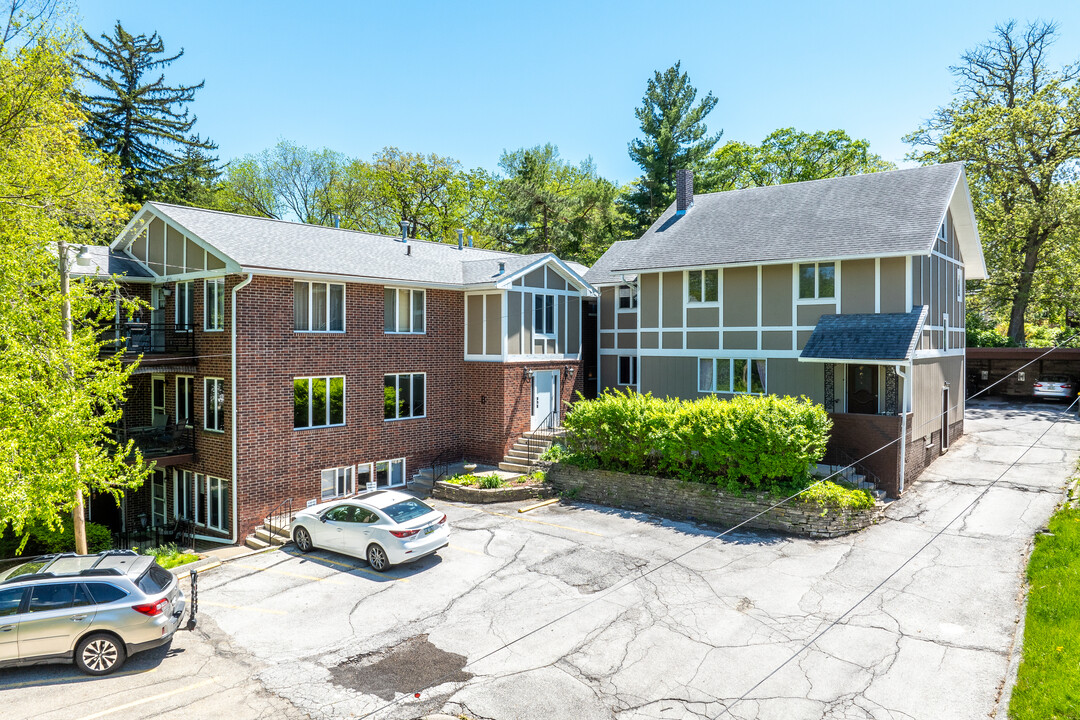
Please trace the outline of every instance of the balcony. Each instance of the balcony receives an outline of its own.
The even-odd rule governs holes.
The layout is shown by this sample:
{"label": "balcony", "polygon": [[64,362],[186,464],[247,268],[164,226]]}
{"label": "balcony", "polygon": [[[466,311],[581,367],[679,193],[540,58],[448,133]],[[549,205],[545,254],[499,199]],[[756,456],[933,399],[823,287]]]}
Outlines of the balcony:
{"label": "balcony", "polygon": [[169,423],[161,426],[141,427],[122,426],[115,429],[115,440],[121,444],[126,444],[128,440],[132,440],[142,453],[145,460],[156,462],[158,467],[162,467],[192,462],[194,458],[195,449],[194,445],[195,435],[194,427],[188,424]]}
{"label": "balcony", "polygon": [[194,328],[190,325],[178,325],[170,323],[155,323],[132,321],[120,324],[114,335],[114,341],[105,347],[105,351],[113,353],[118,346],[123,348],[126,355],[162,356],[161,355],[194,356]]}

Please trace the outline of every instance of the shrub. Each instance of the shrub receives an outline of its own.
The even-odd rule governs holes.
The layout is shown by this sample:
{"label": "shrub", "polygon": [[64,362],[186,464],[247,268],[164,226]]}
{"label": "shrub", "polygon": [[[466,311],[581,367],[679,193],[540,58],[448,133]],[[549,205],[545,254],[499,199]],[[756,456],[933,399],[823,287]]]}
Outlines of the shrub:
{"label": "shrub", "polygon": [[493,474],[479,477],[479,487],[482,489],[494,489],[502,487],[505,484],[502,478],[495,474]]}
{"label": "shrub", "polygon": [[[75,552],[73,520],[69,515],[61,519],[59,528],[53,529],[40,525],[29,528],[27,543],[18,555],[25,556],[70,552]],[[88,550],[91,554],[111,549],[112,545],[112,535],[108,528],[97,523],[85,522]],[[8,525],[0,538],[0,557],[15,557],[23,536],[16,536]]]}
{"label": "shrub", "polygon": [[493,473],[491,475],[479,476],[471,474],[463,474],[454,476],[447,479],[446,482],[453,484],[465,486],[478,487],[482,489],[493,489],[501,487],[506,483],[497,475]]}
{"label": "shrub", "polygon": [[156,560],[163,568],[168,569],[199,560],[198,555],[181,551],[179,547],[174,543],[170,543],[159,547],[147,548],[139,550],[141,554],[154,556]]}
{"label": "shrub", "polygon": [[540,459],[544,461],[555,462],[561,462],[567,454],[565,447],[559,443],[553,443],[551,447],[550,447],[541,454]]}
{"label": "shrub", "polygon": [[824,507],[847,509],[864,509],[873,507],[875,501],[872,495],[866,490],[847,486],[829,481],[823,481],[809,487],[806,491],[799,495],[799,499],[806,503],[816,503]]}
{"label": "shrub", "polygon": [[590,462],[603,469],[649,474],[715,484],[737,492],[743,489],[776,489],[782,482],[805,481],[810,467],[823,457],[832,423],[824,409],[805,398],[741,395],[725,401],[711,395],[694,401],[655,398],[649,394],[608,392],[593,400],[580,399],[570,410],[564,421],[567,432],[566,444],[571,456],[565,459],[583,466]]}

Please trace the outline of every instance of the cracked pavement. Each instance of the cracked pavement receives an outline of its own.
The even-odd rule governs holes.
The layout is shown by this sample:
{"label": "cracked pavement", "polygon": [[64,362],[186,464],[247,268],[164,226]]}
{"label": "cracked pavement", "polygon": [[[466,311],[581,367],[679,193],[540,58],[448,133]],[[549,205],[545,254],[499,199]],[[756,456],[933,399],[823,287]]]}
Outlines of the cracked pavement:
{"label": "cracked pavement", "polygon": [[[200,662],[244,663],[252,677],[222,700],[277,704],[281,716],[415,718],[434,712],[502,720],[533,718],[755,718],[922,719],[1003,717],[1022,606],[1023,570],[1032,535],[1045,525],[1080,454],[1080,424],[1074,415],[1057,423],[1032,450],[1020,455],[1058,416],[1063,406],[979,402],[968,407],[966,434],[885,512],[888,520],[849,537],[814,541],[756,532],[737,532],[701,546],[716,530],[594,506],[561,503],[518,515],[516,505],[474,506],[436,502],[451,520],[451,545],[439,554],[379,576],[358,560],[322,551],[302,555],[291,548],[239,560],[204,574],[201,586],[202,611],[229,640],[230,657],[196,655]],[[441,654],[466,657],[467,664],[430,688],[398,687],[394,702],[334,683],[341,666],[360,656],[392,657],[397,646],[429,647]],[[1001,475],[1001,480],[932,544],[895,571]],[[163,658],[160,666],[192,664],[183,656]],[[219,671],[189,667],[192,681]],[[243,713],[223,710],[220,715],[241,720]]]}

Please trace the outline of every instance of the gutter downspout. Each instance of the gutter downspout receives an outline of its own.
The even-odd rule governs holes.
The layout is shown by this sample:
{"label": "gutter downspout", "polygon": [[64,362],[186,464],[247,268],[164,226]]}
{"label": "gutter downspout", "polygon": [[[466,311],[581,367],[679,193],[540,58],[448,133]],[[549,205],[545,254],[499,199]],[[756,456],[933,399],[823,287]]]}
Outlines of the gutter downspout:
{"label": "gutter downspout", "polygon": [[231,452],[232,460],[232,524],[229,544],[236,544],[238,536],[237,486],[238,482],[238,447],[237,426],[238,422],[237,409],[237,309],[238,291],[250,284],[253,279],[253,273],[248,273],[247,278],[235,286],[232,291],[231,318],[231,396],[232,414],[231,418],[232,444]]}
{"label": "gutter downspout", "polygon": [[902,425],[900,439],[900,467],[898,493],[902,494],[904,490],[906,469],[906,439],[908,407],[910,394],[910,365],[902,366],[898,363],[894,369],[897,374],[904,382],[904,388],[901,411]]}

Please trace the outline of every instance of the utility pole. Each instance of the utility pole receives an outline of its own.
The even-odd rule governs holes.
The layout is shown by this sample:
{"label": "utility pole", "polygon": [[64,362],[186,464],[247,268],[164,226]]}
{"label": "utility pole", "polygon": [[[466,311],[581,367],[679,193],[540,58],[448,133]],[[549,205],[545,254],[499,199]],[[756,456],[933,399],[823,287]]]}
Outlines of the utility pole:
{"label": "utility pole", "polygon": [[[58,243],[59,267],[62,298],[62,304],[61,308],[63,327],[68,350],[70,350],[73,340],[73,335],[69,289],[68,245],[62,238]],[[85,529],[84,501],[82,487],[78,486],[76,492],[75,503],[73,509],[73,522],[76,554],[87,554],[88,550]],[[77,483],[81,473],[79,454],[76,450],[74,462],[74,470]],[[69,381],[73,381],[73,371],[69,362],[64,362],[69,377]]]}

